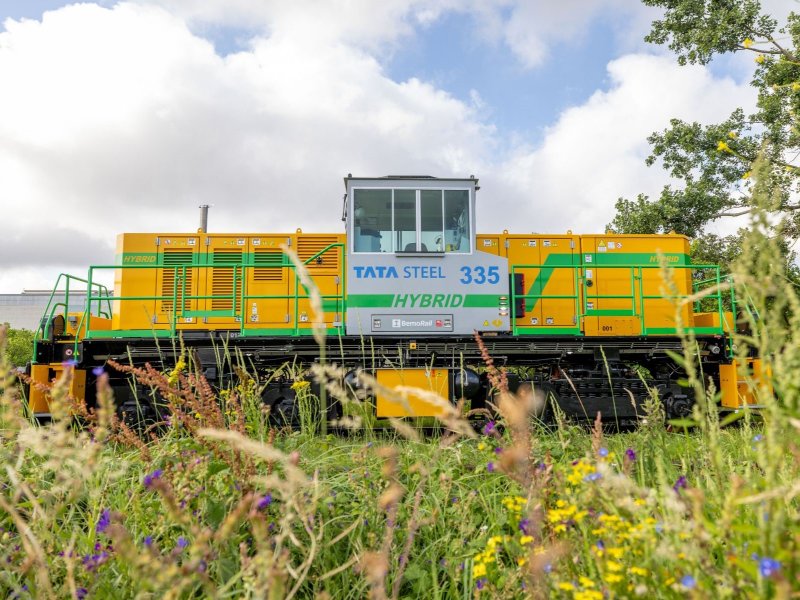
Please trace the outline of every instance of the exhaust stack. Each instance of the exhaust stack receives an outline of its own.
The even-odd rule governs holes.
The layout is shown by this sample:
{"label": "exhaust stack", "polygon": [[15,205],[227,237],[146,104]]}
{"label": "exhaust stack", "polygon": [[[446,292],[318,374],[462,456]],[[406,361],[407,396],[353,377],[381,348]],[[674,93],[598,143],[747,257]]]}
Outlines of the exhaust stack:
{"label": "exhaust stack", "polygon": [[208,214],[209,204],[204,204],[199,206],[200,210],[200,225],[198,231],[200,233],[206,233],[208,224]]}

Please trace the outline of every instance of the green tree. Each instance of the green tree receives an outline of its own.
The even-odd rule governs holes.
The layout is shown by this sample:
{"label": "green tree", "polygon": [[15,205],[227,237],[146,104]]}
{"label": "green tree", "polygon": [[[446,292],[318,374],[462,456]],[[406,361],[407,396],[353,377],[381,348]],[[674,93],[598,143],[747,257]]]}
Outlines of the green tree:
{"label": "green tree", "polygon": [[24,329],[11,329],[8,323],[1,325],[6,328],[7,343],[6,354],[13,365],[18,367],[25,366],[31,359],[33,347],[34,332]]}
{"label": "green tree", "polygon": [[[762,13],[758,0],[641,0],[645,5],[664,8],[664,18],[654,21],[645,41],[670,46],[680,64],[708,64],[717,54],[746,53],[754,58],[754,73],[751,84],[757,91],[757,110],[748,116],[740,107],[721,123],[706,125],[673,119],[668,128],[649,137],[651,152],[646,164],[660,163],[679,184],[665,186],[657,200],[641,194],[634,200],[620,198],[616,204],[617,214],[609,227],[623,233],[656,233],[674,230],[694,238],[701,237],[708,222],[719,217],[745,215],[753,210],[751,167],[758,156],[765,157],[767,168],[759,170],[759,176],[772,200],[771,209],[783,219],[781,235],[789,239],[800,238],[800,202],[797,197],[800,187],[800,131],[797,119],[800,109],[800,15],[791,12],[784,24]],[[740,241],[727,240],[728,247],[735,249],[740,246]],[[708,238],[707,249],[720,241]]]}

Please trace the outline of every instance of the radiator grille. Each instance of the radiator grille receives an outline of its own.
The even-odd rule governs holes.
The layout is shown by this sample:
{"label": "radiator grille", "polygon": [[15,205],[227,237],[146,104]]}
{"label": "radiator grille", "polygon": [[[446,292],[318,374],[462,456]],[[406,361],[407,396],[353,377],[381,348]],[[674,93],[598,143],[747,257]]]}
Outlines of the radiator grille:
{"label": "radiator grille", "polygon": [[253,280],[257,282],[262,282],[281,281],[284,277],[284,269],[280,267],[283,263],[283,255],[282,251],[273,249],[256,249],[254,253],[254,261],[255,267],[254,269]]}
{"label": "radiator grille", "polygon": [[[221,267],[215,266],[211,269],[212,275],[211,295],[215,297],[211,301],[211,310],[233,310],[233,297],[235,289],[234,284],[234,267]],[[242,260],[242,250],[238,249],[227,249],[223,250],[214,250],[212,257],[212,265],[229,264],[241,264]],[[236,269],[237,282],[240,285],[242,274],[242,268]],[[221,298],[219,296],[228,296]]]}
{"label": "radiator grille", "polygon": [[[297,242],[297,251],[300,261],[304,263],[329,246],[338,242],[337,236],[322,236],[306,237],[300,236]],[[329,249],[317,258],[308,263],[306,267],[311,271],[327,269],[339,269],[341,262],[341,246]]]}
{"label": "radiator grille", "polygon": [[[161,307],[163,312],[170,313],[176,310],[173,301],[174,293],[181,311],[190,311],[190,301],[184,299],[184,289],[187,296],[191,296],[193,288],[194,270],[190,268],[182,269],[173,267],[192,264],[193,251],[189,250],[178,250],[164,249],[162,256],[162,261],[165,268],[162,271],[161,297],[162,295]],[[179,280],[185,276],[185,284]]]}

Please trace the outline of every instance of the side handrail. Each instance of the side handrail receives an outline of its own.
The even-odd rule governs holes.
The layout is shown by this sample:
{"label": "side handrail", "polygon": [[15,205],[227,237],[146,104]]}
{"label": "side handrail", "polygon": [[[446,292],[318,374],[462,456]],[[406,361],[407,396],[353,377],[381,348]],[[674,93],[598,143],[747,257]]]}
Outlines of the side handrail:
{"label": "side handrail", "polygon": [[[87,293],[87,303],[77,331],[80,335],[75,338],[76,351],[80,339],[90,337],[93,332],[90,318],[92,306],[103,304],[108,306],[110,316],[112,302],[137,301],[171,301],[172,311],[170,315],[169,332],[176,336],[178,320],[187,314],[186,303],[195,300],[226,300],[231,302],[231,309],[221,316],[231,317],[239,321],[241,334],[245,332],[246,318],[245,311],[248,300],[267,299],[284,299],[294,302],[294,334],[300,333],[299,312],[299,302],[311,296],[301,283],[295,265],[282,254],[283,258],[280,264],[268,265],[268,268],[290,269],[295,273],[295,283],[293,293],[270,295],[253,295],[247,293],[248,270],[266,267],[251,260],[242,263],[233,261],[210,264],[193,264],[165,265],[161,263],[115,265],[96,265],[89,267],[87,286],[97,286],[97,293]],[[92,282],[96,272],[114,269],[155,269],[172,272],[173,277],[172,294],[168,296],[159,295],[143,296],[117,296],[109,292],[106,286]],[[205,271],[216,268],[232,269],[232,290],[230,294],[190,294],[188,271]],[[335,301],[337,317],[346,311],[346,256],[344,243],[339,242],[327,246],[302,262],[307,265],[333,250],[341,249],[341,268],[338,274],[338,284],[341,288],[341,293],[323,295],[321,299]],[[338,329],[344,325],[341,320]],[[197,314],[203,311],[190,311]]]}
{"label": "side handrail", "polygon": [[[563,265],[543,264],[519,264],[511,266],[512,282],[517,271],[534,269],[551,271],[571,269],[575,273],[574,280],[573,294],[545,294],[541,293],[525,294],[518,294],[512,284],[510,292],[512,308],[518,300],[573,300],[575,304],[576,329],[581,329],[578,320],[588,316],[609,316],[608,313],[597,311],[608,310],[615,312],[623,311],[628,316],[636,317],[640,324],[642,335],[647,335],[646,304],[648,300],[679,299],[689,298],[688,293],[675,296],[666,296],[662,294],[644,294],[644,271],[648,269],[661,269],[662,265],[622,264],[602,264],[581,262],[581,263]],[[630,294],[606,294],[590,293],[591,288],[587,283],[588,279],[585,275],[586,269],[594,271],[617,269],[627,269],[630,273]],[[718,329],[720,334],[724,333],[725,326],[722,281],[719,265],[701,264],[668,265],[670,269],[713,270],[715,275],[700,282],[693,282],[691,290],[695,294],[701,284],[716,284],[714,292],[710,297],[715,300],[720,325]],[[628,300],[631,304],[631,309],[590,309],[588,303],[603,300]],[[519,324],[512,317],[512,333],[516,335],[520,329],[541,328],[543,324]],[[591,279],[597,279],[596,273]]]}

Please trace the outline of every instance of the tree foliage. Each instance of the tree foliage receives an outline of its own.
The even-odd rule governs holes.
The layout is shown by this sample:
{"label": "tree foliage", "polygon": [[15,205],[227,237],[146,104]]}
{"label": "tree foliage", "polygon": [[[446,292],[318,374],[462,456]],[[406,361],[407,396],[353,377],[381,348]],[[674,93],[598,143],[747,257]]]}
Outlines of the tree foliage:
{"label": "tree foliage", "polygon": [[744,215],[752,210],[752,165],[760,155],[768,166],[759,175],[772,201],[771,209],[783,218],[782,235],[791,239],[800,238],[800,130],[797,116],[800,112],[800,15],[791,12],[783,24],[763,13],[758,0],[642,0],[645,5],[664,8],[663,18],[654,22],[646,41],[666,45],[676,54],[679,64],[706,64],[719,54],[742,53],[753,56],[754,72],[751,84],[757,91],[756,112],[748,114],[740,107],[719,124],[706,125],[673,119],[665,130],[653,133],[648,139],[652,149],[646,164],[660,163],[678,183],[665,186],[657,200],[641,194],[634,200],[620,198],[616,204],[617,214],[609,227],[623,233],[654,233],[674,230],[692,237],[702,236],[706,224],[719,217]]}
{"label": "tree foliage", "polygon": [[0,325],[7,328],[7,342],[6,353],[12,364],[17,367],[25,366],[31,359],[33,347],[34,332],[23,329],[11,329],[7,323]]}

